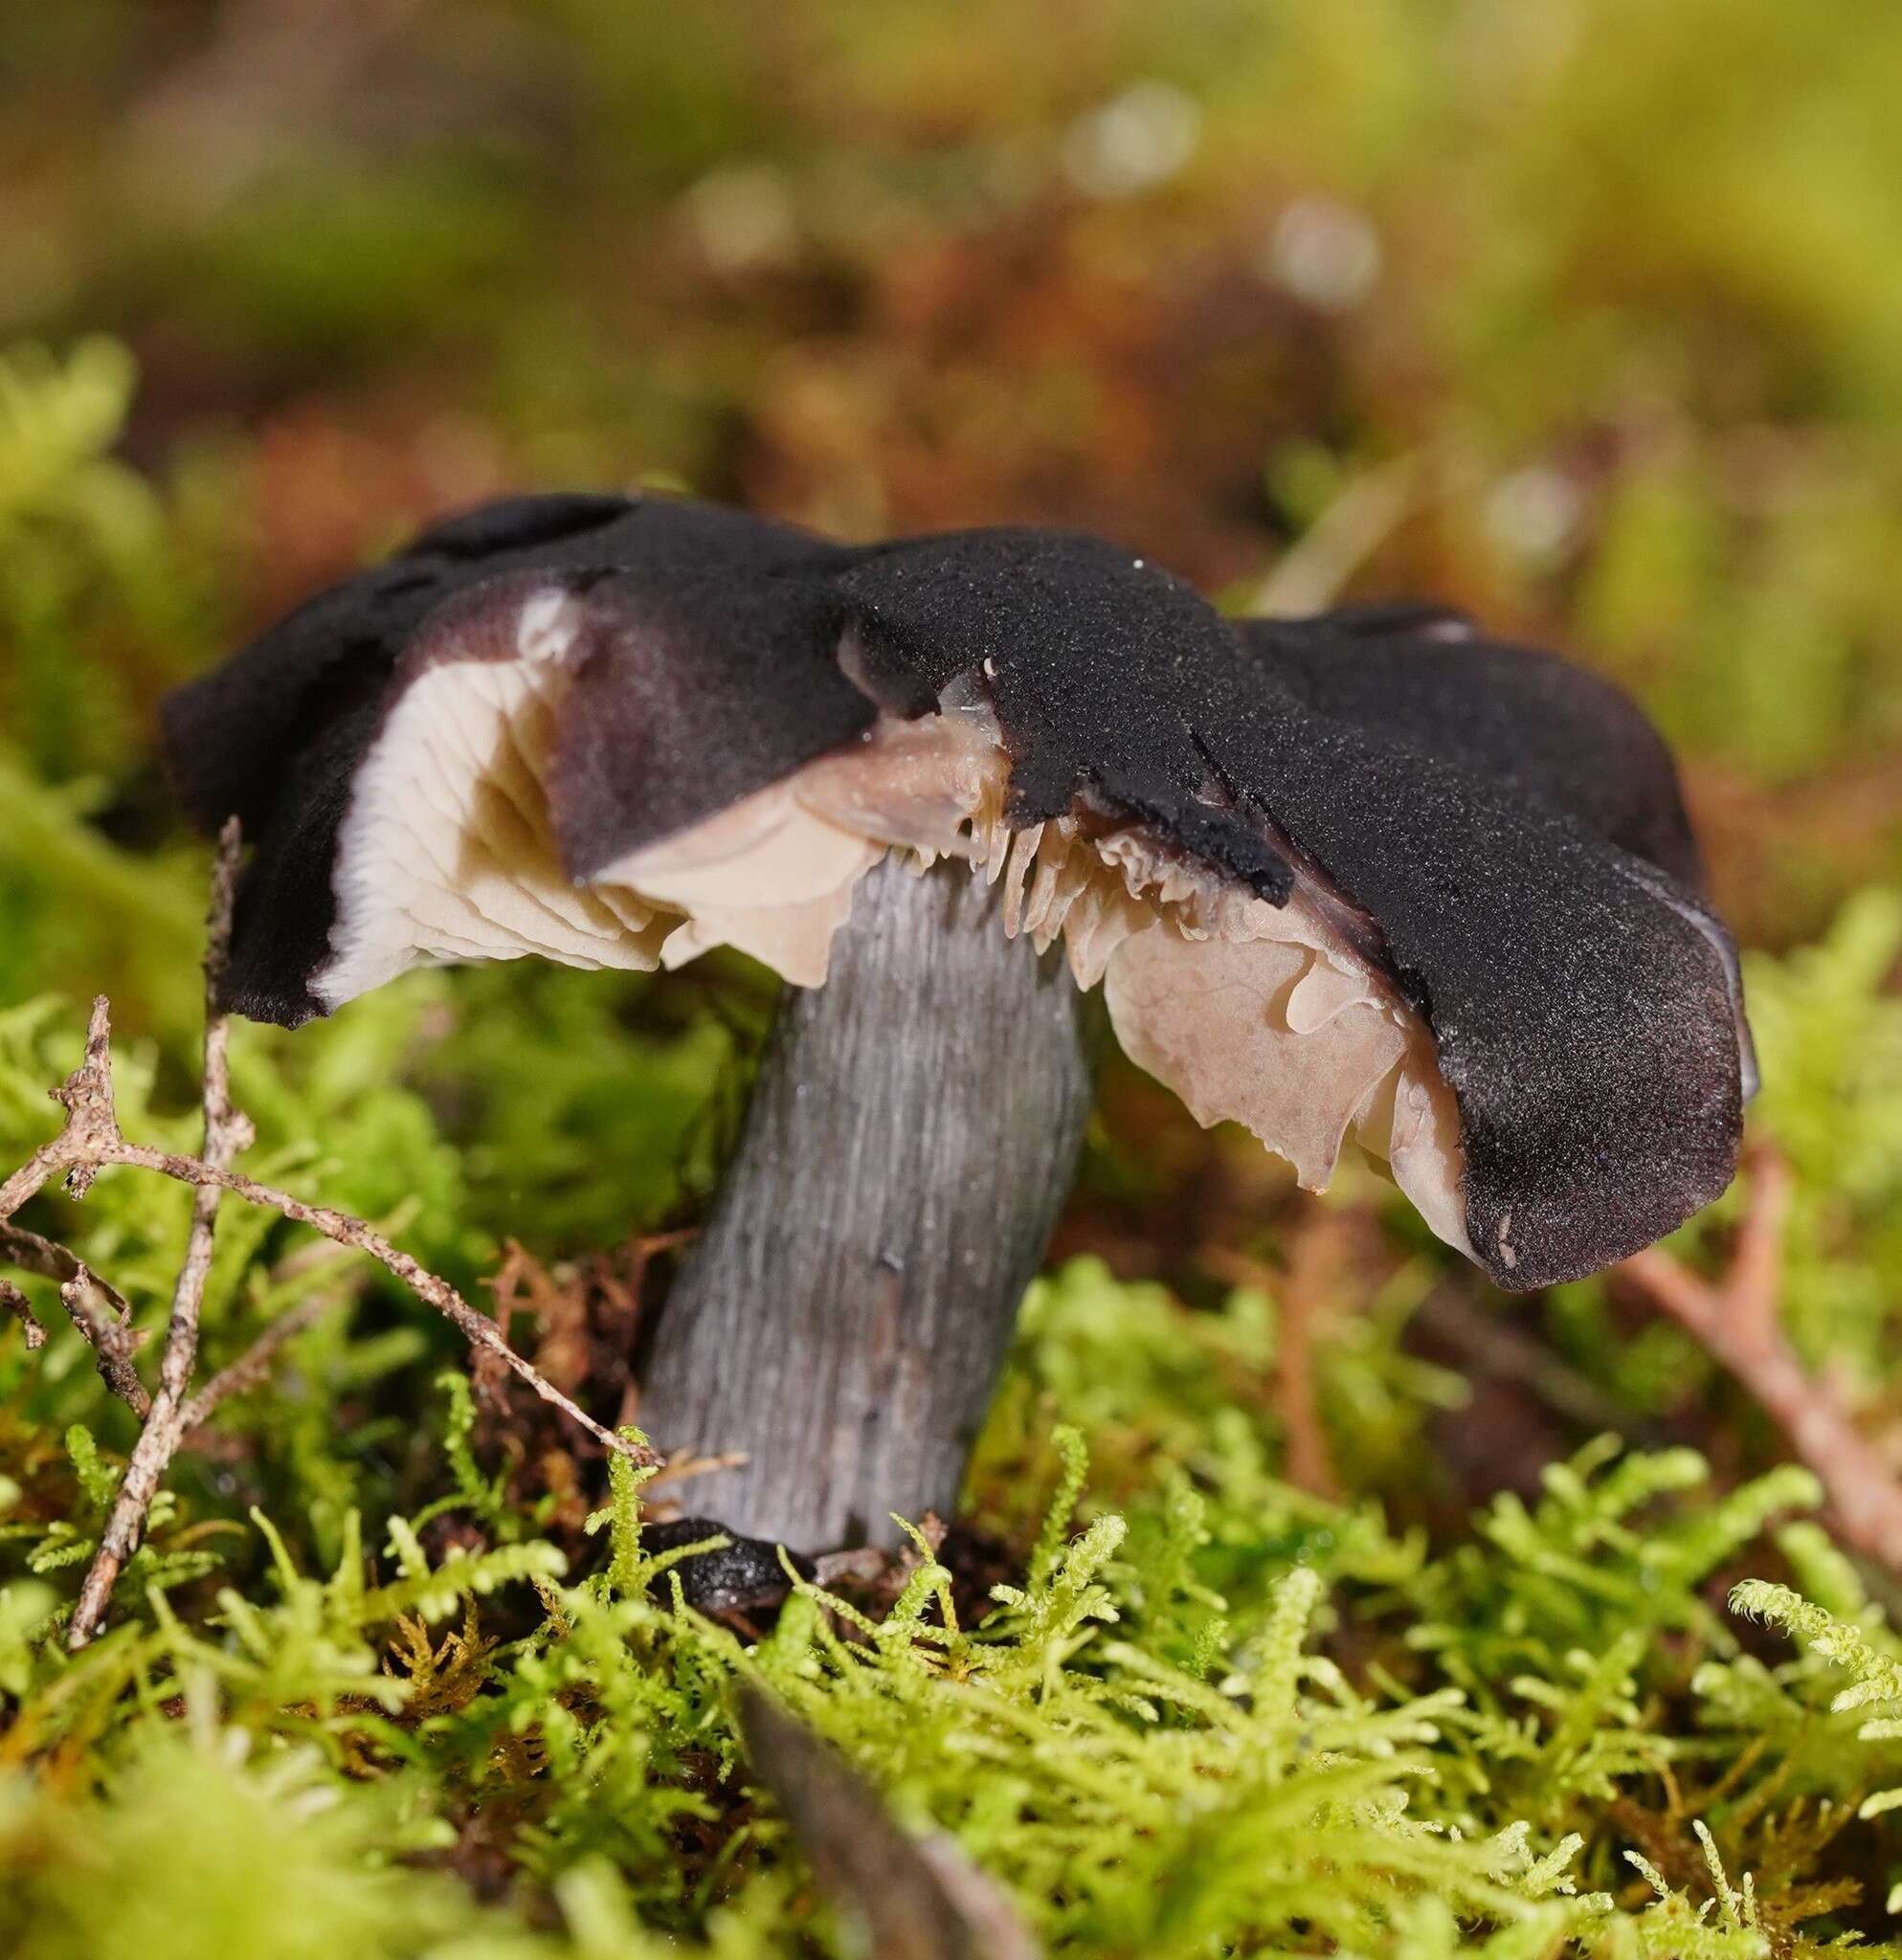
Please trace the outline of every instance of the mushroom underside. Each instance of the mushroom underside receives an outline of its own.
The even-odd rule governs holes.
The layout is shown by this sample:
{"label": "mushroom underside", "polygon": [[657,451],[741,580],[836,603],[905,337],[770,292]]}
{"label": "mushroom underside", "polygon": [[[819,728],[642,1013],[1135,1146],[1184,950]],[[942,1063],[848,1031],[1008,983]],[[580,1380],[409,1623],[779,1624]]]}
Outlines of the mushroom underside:
{"label": "mushroom underside", "polygon": [[311,987],[329,1010],[416,964],[540,956],[582,968],[671,969],[724,944],[752,955],[799,987],[818,986],[861,879],[890,853],[923,868],[951,858],[1000,888],[1002,929],[1063,949],[1080,986],[1102,984],[1117,1036],[1131,1058],[1176,1092],[1201,1124],[1236,1120],[1291,1164],[1304,1187],[1325,1189],[1347,1140],[1390,1172],[1438,1236],[1467,1253],[1459,1114],[1424,1023],[1368,955],[1376,935],[1298,861],[1288,902],[1276,906],[1147,828],[1079,799],[1065,816],[1018,829],[1006,819],[1011,759],[981,691],[960,679],[941,695],[938,711],[911,721],[882,713],[865,734],[663,841],[628,853],[578,882],[564,869],[553,813],[557,726],[578,634],[574,601],[553,587],[522,603],[510,642],[488,638],[459,658],[437,648],[397,692],[357,773],[338,840],[331,955]]}

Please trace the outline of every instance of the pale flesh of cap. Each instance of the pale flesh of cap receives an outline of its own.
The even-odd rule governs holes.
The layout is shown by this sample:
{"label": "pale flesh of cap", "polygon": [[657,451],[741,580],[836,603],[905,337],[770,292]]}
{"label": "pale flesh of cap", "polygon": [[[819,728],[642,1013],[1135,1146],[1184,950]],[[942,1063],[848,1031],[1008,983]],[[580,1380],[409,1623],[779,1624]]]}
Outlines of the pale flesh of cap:
{"label": "pale flesh of cap", "polygon": [[1118,1038],[1131,1058],[1176,1092],[1200,1124],[1236,1120],[1291,1164],[1306,1189],[1325,1189],[1348,1139],[1387,1169],[1438,1236],[1467,1252],[1459,1118],[1427,1029],[1369,956],[1367,928],[1311,869],[1299,865],[1289,902],[1276,907],[1146,831],[1080,806],[1059,820],[1013,831],[1003,816],[1011,766],[994,719],[976,689],[955,682],[934,714],[911,722],[883,714],[863,737],[662,842],[624,855],[579,886],[562,870],[546,794],[557,716],[578,635],[575,601],[554,587],[527,595],[516,615],[512,655],[433,662],[401,692],[357,772],[340,837],[332,952],[312,989],[329,1010],[416,964],[538,956],[586,968],[674,968],[724,944],[751,954],[798,986],[819,986],[859,880],[891,849],[924,864],[954,858],[1003,888],[1004,928],[1045,947],[1060,941],[1080,986],[1103,985]]}

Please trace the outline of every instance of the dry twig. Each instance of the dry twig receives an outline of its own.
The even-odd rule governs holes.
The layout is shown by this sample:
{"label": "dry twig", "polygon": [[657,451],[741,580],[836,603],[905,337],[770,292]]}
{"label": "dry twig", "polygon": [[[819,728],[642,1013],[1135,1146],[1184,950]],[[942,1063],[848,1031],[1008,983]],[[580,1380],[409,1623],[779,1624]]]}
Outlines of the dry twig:
{"label": "dry twig", "polygon": [[[527,1315],[535,1328],[533,1350],[540,1372],[571,1393],[592,1381],[597,1407],[617,1400],[616,1429],[637,1422],[639,1394],[632,1364],[645,1277],[654,1258],[688,1244],[699,1235],[696,1227],[631,1237],[616,1255],[603,1254],[549,1269],[513,1239],[505,1241],[503,1263],[485,1284],[494,1295],[494,1322],[506,1339],[515,1315]],[[473,1370],[478,1388],[499,1412],[505,1412],[504,1382],[496,1363],[478,1353]]]}
{"label": "dry twig", "polygon": [[[660,1453],[604,1428],[511,1348],[492,1321],[360,1218],[302,1200],[231,1170],[230,1162],[252,1139],[251,1125],[230,1101],[226,1021],[218,1007],[239,849],[235,821],[223,835],[213,885],[206,975],[202,1156],[186,1156],[128,1143],[119,1127],[113,1089],[108,1002],[95,1000],[81,1066],[52,1095],[68,1112],[60,1132],[0,1184],[0,1259],[57,1281],[68,1315],[92,1348],[106,1384],[141,1416],[143,1426],[68,1630],[69,1645],[83,1647],[97,1632],[118,1575],[140,1543],[152,1500],[178,1444],[226,1397],[258,1380],[279,1348],[330,1303],[323,1296],[304,1302],[272,1325],[247,1353],[191,1396],[201,1309],[212,1260],[217,1203],[226,1193],[306,1226],[339,1245],[366,1253],[457,1325],[472,1345],[500,1363],[605,1447],[648,1467],[660,1464]],[[193,1187],[194,1202],[186,1253],[177,1277],[156,1393],[148,1393],[130,1362],[140,1338],[126,1323],[126,1303],[70,1251],[10,1223],[16,1212],[49,1184],[61,1178],[74,1197],[83,1197],[100,1169],[115,1166],[145,1169]],[[0,1282],[0,1308],[21,1320],[30,1347],[45,1338],[17,1289]]]}
{"label": "dry twig", "polygon": [[[144,1419],[151,1401],[131,1361],[145,1338],[145,1332],[129,1325],[129,1305],[116,1290],[101,1280],[69,1249],[8,1222],[0,1222],[0,1261],[55,1281],[70,1320],[94,1351],[97,1369],[109,1390]],[[40,1346],[46,1335],[28,1310],[23,1295],[12,1310],[21,1318],[30,1348]]]}
{"label": "dry twig", "polygon": [[1247,611],[1269,616],[1302,616],[1319,612],[1334,603],[1354,574],[1425,501],[1427,452],[1417,450],[1402,454],[1358,476],[1327,506],[1255,590]]}
{"label": "dry twig", "polygon": [[821,1889],[860,1931],[861,1948],[887,1960],[1039,1960],[1040,1950],[1006,1894],[946,1836],[913,1838],[896,1825],[878,1794],[842,1757],[756,1686],[743,1682],[738,1695],[742,1725],[753,1769],[782,1808]]}
{"label": "dry twig", "polygon": [[1785,1434],[1797,1457],[1815,1473],[1824,1485],[1844,1542],[1894,1570],[1902,1570],[1902,1487],[1891,1468],[1858,1430],[1832,1386],[1808,1374],[1783,1336],[1777,1315],[1783,1231],[1792,1185],[1788,1167],[1773,1149],[1759,1147],[1751,1156],[1749,1201],[1727,1274],[1709,1283],[1655,1246],[1629,1258],[1617,1269],[1657,1306],[1676,1320],[1754,1394]]}
{"label": "dry twig", "polygon": [[0,1281],[0,1308],[11,1314],[19,1323],[27,1348],[32,1351],[43,1346],[46,1336],[44,1326],[34,1314],[30,1303],[22,1292],[10,1282]]}
{"label": "dry twig", "polygon": [[659,1462],[659,1454],[616,1437],[589,1416],[503,1342],[493,1322],[468,1304],[455,1288],[394,1246],[364,1221],[328,1207],[309,1204],[284,1192],[190,1157],[172,1154],[121,1141],[94,1147],[88,1154],[94,1167],[122,1166],[146,1169],[193,1186],[212,1187],[304,1225],[338,1243],[369,1254],[426,1303],[451,1320],[472,1343],[493,1354],[545,1400],[561,1410],[604,1446],[645,1464]]}
{"label": "dry twig", "polygon": [[311,1325],[338,1302],[340,1295],[318,1293],[307,1298],[274,1320],[241,1356],[217,1373],[186,1403],[180,1416],[181,1431],[186,1435],[201,1426],[223,1401],[253,1387],[264,1379],[280,1348]]}
{"label": "dry twig", "polygon": [[1211,1271],[1234,1283],[1258,1287],[1274,1299],[1278,1309],[1275,1404],[1285,1431],[1284,1475],[1294,1486],[1323,1498],[1338,1499],[1340,1488],[1319,1407],[1314,1370],[1315,1338],[1328,1317],[1329,1301],[1344,1252],[1339,1214],[1304,1193],[1292,1233],[1286,1271],[1281,1273],[1241,1253],[1216,1251],[1204,1256]]}
{"label": "dry twig", "polygon": [[[141,1542],[151,1503],[184,1432],[187,1396],[196,1363],[202,1303],[212,1261],[219,1192],[213,1186],[196,1187],[185,1258],[177,1274],[158,1383],[67,1630],[71,1647],[87,1645],[101,1622],[119,1572]],[[202,1067],[203,1162],[224,1169],[255,1135],[249,1121],[233,1104],[230,1094],[227,1018],[220,1006],[227,963],[240,843],[237,820],[233,817],[220,837],[213,880],[204,967],[206,1010]],[[102,1092],[110,1096],[109,1053],[101,1047]]]}

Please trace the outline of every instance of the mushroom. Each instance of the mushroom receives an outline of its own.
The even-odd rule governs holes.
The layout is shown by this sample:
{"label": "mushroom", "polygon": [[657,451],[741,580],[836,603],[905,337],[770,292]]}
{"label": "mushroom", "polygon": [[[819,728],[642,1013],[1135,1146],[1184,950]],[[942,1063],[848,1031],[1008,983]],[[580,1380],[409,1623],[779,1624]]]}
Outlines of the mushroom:
{"label": "mushroom", "polygon": [[197,821],[238,815],[257,846],[239,898],[228,988],[235,1011],[294,1026],[419,963],[538,955],[583,967],[672,968],[720,944],[742,948],[790,981],[734,1163],[645,1344],[642,1421],[669,1447],[750,1454],[696,1484],[696,1503],[742,1536],[811,1552],[892,1540],[888,1516],[948,1510],[1028,1281],[1069,1185],[1091,1094],[1083,993],[1100,985],[1117,1038],[1205,1124],[1239,1121],[1319,1191],[1349,1143],[1389,1173],[1431,1230],[1509,1289],[1538,1287],[1598,1270],[1672,1230],[1730,1182],[1752,1069],[1732,941],[1701,895],[1698,858],[1665,746],[1622,695],[1555,657],[1484,641],[1456,614],[1406,606],[1292,620],[1228,622],[1165,569],[1091,537],[997,528],[854,547],[683,499],[566,496],[503,501],[428,530],[395,560],[323,592],[165,709],[173,772]]}

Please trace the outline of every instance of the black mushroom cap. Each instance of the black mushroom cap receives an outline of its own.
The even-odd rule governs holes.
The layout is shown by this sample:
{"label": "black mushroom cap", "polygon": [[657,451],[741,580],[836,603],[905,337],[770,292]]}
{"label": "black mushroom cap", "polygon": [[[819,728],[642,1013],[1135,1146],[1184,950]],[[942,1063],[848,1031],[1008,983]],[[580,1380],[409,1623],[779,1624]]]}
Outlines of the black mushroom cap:
{"label": "black mushroom cap", "polygon": [[1655,864],[1690,889],[1701,890],[1705,872],[1682,800],[1675,766],[1662,737],[1626,696],[1582,668],[1539,650],[1482,640],[1469,621],[1455,612],[1418,604],[1346,608],[1314,619],[1237,621],[1244,641],[1288,668],[1312,706],[1376,735],[1413,743],[1516,785],[1524,792],[1558,804],[1620,848]]}
{"label": "black mushroom cap", "polygon": [[166,707],[167,744],[187,806],[207,826],[236,811],[257,847],[240,897],[230,992],[237,1011],[291,1024],[324,1009],[311,982],[331,952],[338,841],[358,767],[416,676],[442,661],[512,657],[525,593],[566,593],[575,623],[547,794],[563,868],[580,880],[859,740],[874,723],[930,714],[961,689],[992,712],[1009,765],[1007,823],[1022,829],[1079,811],[1141,832],[1273,906],[1316,891],[1425,1028],[1458,1107],[1466,1228],[1473,1257],[1504,1285],[1523,1289],[1592,1271],[1667,1233],[1723,1190],[1734,1171],[1749,1063],[1730,940],[1698,893],[1699,866],[1667,751],[1618,692],[1550,657],[1479,641],[1463,620],[1426,608],[1379,609],[1294,621],[1227,623],[1175,576],[1094,538],[1028,529],[983,530],[850,548],[728,510],[668,499],[540,498],[497,504],[426,533],[398,559],[324,592]]}
{"label": "black mushroom cap", "polygon": [[[257,849],[240,890],[227,990],[230,1008],[251,1017],[293,1026],[324,1011],[308,985],[330,952],[337,841],[356,771],[396,698],[426,662],[422,629],[449,604],[492,587],[505,595],[512,573],[605,588],[597,650],[581,678],[582,714],[570,717],[571,871],[583,876],[609,836],[664,835],[862,730],[876,710],[839,672],[836,633],[801,645],[796,625],[828,606],[819,577],[840,549],[807,534],[722,507],[665,498],[552,495],[503,500],[421,533],[398,557],[316,594],[214,672],[174,692],[162,706],[163,733],[174,779],[192,820],[209,831],[235,813]],[[630,746],[617,760],[614,743],[625,730]]]}

